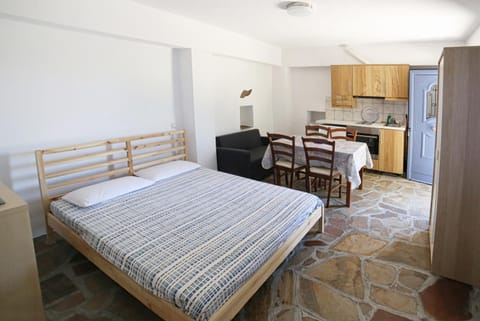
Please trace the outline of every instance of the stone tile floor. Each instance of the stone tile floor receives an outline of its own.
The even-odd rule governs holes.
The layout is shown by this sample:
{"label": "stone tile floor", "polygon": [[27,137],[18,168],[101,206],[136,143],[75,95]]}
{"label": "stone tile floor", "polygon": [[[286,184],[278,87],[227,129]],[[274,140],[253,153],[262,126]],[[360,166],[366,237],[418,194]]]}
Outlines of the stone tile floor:
{"label": "stone tile floor", "polygon": [[[325,210],[326,225],[324,233],[312,233],[306,236],[289,257],[236,316],[234,321],[373,321],[480,320],[480,289],[474,289],[464,284],[437,277],[429,273],[428,220],[431,188],[427,185],[413,182],[394,176],[366,173],[364,189],[353,191],[351,208],[332,207]],[[43,236],[34,240],[47,319],[51,321],[136,321],[161,320],[107,277],[62,239],[51,245],[46,245]],[[299,189],[304,189],[304,181],[298,181],[294,186]],[[333,199],[334,204],[340,205],[344,203],[344,199]],[[322,190],[318,195],[323,199],[325,194]]]}

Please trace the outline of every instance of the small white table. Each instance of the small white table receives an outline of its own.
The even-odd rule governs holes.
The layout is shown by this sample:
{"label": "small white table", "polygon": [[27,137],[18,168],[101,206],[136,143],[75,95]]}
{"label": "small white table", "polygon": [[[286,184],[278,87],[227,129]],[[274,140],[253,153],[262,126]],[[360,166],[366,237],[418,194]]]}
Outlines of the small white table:
{"label": "small white table", "polygon": [[[350,194],[351,190],[357,188],[362,188],[363,170],[364,167],[371,168],[373,167],[373,162],[367,145],[362,142],[355,142],[337,139],[335,146],[335,153],[334,166],[347,180],[347,190],[346,203],[347,207],[350,207]],[[306,164],[305,152],[303,147],[302,136],[296,136],[295,141],[295,163],[302,165]],[[270,146],[268,147],[262,160],[262,167],[266,169],[273,167],[271,152]],[[284,143],[289,144],[289,141],[284,140]]]}

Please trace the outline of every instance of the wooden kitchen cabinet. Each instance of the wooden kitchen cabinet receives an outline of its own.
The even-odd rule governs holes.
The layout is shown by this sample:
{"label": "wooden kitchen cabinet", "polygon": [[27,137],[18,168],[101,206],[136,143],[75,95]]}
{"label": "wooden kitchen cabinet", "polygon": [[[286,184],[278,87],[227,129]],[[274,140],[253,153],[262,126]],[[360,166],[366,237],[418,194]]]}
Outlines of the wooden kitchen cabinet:
{"label": "wooden kitchen cabinet", "polygon": [[353,65],[331,65],[331,88],[332,106],[337,107],[355,107],[355,101],[353,97]]}
{"label": "wooden kitchen cabinet", "polygon": [[376,97],[385,97],[385,69],[384,65],[353,65],[353,96]]}
{"label": "wooden kitchen cabinet", "polygon": [[399,174],[403,174],[404,170],[404,136],[405,134],[403,130],[384,129],[380,129],[379,142],[378,166],[378,170],[385,172],[387,172]]}
{"label": "wooden kitchen cabinet", "polygon": [[388,100],[407,100],[409,93],[409,65],[331,65],[331,72],[332,98],[332,106],[345,107],[351,107],[355,106],[355,97],[375,97],[384,98]]}
{"label": "wooden kitchen cabinet", "polygon": [[0,266],[0,319],[3,321],[43,321],[45,320],[33,243],[27,204],[4,185],[0,183],[0,197],[5,201],[5,205],[0,205],[0,249],[3,263]]}
{"label": "wooden kitchen cabinet", "polygon": [[408,99],[409,93],[409,73],[410,65],[384,65],[385,75],[385,98],[389,99],[398,100],[396,99],[403,100]]}
{"label": "wooden kitchen cabinet", "polygon": [[432,273],[480,287],[480,257],[478,247],[480,243],[480,199],[479,195],[480,169],[479,165],[480,155],[480,132],[478,124],[480,118],[479,97],[478,89],[480,85],[480,47],[469,47],[445,48],[439,64],[438,99],[434,172],[430,223],[432,266]]}

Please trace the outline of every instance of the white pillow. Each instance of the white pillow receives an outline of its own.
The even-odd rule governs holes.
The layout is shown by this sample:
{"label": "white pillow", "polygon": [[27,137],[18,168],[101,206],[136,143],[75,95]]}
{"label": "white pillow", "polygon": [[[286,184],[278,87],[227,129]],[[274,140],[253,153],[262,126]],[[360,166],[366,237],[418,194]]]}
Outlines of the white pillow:
{"label": "white pillow", "polygon": [[141,170],[135,173],[135,175],[149,180],[156,181],[162,180],[194,170],[200,167],[200,165],[192,162],[179,160],[180,161],[174,161],[150,167]]}
{"label": "white pillow", "polygon": [[80,207],[87,207],[101,202],[106,201],[121,195],[138,190],[151,185],[155,182],[143,178],[131,176],[126,176],[84,187],[78,189],[68,193],[61,198]]}

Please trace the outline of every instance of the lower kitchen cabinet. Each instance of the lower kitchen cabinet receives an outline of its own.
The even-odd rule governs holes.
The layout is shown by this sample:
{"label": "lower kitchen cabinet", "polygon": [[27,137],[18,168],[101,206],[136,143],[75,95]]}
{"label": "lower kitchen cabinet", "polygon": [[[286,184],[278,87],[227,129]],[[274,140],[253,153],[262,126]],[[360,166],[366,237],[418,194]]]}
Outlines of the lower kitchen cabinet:
{"label": "lower kitchen cabinet", "polygon": [[2,256],[2,263],[0,267],[0,320],[5,321],[41,321],[45,320],[41,296],[38,273],[33,244],[28,208],[27,204],[4,185],[0,183],[0,196],[6,204],[0,205],[0,249]]}
{"label": "lower kitchen cabinet", "polygon": [[380,171],[393,173],[398,174],[403,174],[404,170],[404,131],[400,130],[388,129],[380,129],[379,142],[378,164],[378,168],[375,168]]}

